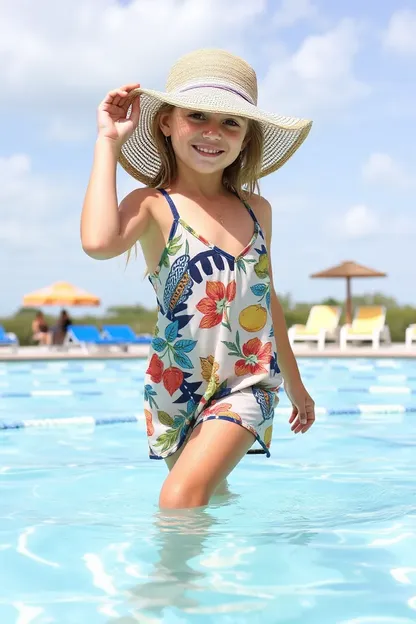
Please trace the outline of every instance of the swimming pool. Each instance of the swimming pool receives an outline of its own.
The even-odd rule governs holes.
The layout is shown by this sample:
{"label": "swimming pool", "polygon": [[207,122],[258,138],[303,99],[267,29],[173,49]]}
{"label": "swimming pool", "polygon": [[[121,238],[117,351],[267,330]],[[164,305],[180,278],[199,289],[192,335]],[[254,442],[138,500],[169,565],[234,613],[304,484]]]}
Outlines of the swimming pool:
{"label": "swimming pool", "polygon": [[[293,436],[287,422],[288,402],[283,393],[276,418],[270,457],[248,455],[229,479],[233,498],[213,501],[206,509],[164,513],[157,509],[158,493],[166,471],[164,463],[148,460],[144,420],[141,415],[144,360],[0,363],[0,421],[5,428],[0,433],[0,623],[5,624],[101,624],[166,623],[192,622],[286,624],[410,624],[416,621],[416,360],[299,359],[303,378],[318,406],[317,425],[306,436]],[[99,426],[121,418],[132,422]]]}

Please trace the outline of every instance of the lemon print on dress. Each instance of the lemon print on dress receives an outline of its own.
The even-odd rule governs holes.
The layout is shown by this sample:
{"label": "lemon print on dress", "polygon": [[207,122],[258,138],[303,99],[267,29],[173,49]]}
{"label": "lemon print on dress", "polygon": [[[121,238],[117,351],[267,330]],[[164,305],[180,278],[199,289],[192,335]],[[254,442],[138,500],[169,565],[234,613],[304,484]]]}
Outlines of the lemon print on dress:
{"label": "lemon print on dress", "polygon": [[249,332],[257,332],[264,328],[267,321],[267,310],[262,306],[258,304],[254,304],[247,307],[243,309],[240,313],[239,318],[239,322],[242,328]]}
{"label": "lemon print on dress", "polygon": [[254,270],[256,274],[260,279],[264,279],[268,276],[269,272],[268,259],[268,255],[266,254],[261,254],[259,261],[255,264],[254,269]]}
{"label": "lemon print on dress", "polygon": [[269,426],[266,430],[264,434],[264,444],[267,446],[265,447],[269,447],[271,443],[272,437],[273,426]]}

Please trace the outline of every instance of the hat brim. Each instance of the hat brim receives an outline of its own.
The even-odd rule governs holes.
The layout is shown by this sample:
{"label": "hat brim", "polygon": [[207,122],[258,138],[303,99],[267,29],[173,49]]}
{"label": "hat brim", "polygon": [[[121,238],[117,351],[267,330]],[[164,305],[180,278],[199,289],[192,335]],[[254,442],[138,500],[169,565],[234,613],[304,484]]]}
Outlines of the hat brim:
{"label": "hat brim", "polygon": [[139,88],[134,90],[129,97],[130,103],[140,94],[140,115],[139,122],[133,134],[122,146],[119,161],[125,170],[145,185],[150,185],[160,169],[161,163],[151,132],[154,117],[163,103],[191,110],[228,114],[253,120],[260,124],[264,135],[264,146],[260,177],[264,177],[281,167],[295,152],[307,137],[312,125],[312,121],[295,117],[282,116],[264,111],[234,93],[214,87],[200,87],[182,93],[174,92],[169,93]]}

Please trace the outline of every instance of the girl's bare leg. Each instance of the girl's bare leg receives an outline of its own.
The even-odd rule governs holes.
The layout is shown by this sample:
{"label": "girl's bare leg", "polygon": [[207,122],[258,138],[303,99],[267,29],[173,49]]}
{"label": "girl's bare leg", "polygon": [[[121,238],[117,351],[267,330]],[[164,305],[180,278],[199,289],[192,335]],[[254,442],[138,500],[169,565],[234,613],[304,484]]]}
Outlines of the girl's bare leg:
{"label": "girl's bare leg", "polygon": [[165,460],[171,470],[162,487],[159,501],[161,508],[184,508],[202,506],[207,504],[214,493],[219,494],[218,488],[223,483],[234,468],[244,456],[255,441],[253,434],[237,424],[226,420],[212,419],[201,423],[192,432],[188,440],[178,452]]}

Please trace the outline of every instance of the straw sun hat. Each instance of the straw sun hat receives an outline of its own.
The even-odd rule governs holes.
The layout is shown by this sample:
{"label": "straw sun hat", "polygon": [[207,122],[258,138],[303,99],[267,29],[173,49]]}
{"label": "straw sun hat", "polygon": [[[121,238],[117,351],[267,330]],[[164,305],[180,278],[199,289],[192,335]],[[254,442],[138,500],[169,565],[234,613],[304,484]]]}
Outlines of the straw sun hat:
{"label": "straw sun hat", "polygon": [[166,103],[179,107],[199,111],[234,115],[254,120],[260,123],[264,136],[264,146],[260,178],[279,168],[291,157],[308,135],[312,122],[308,120],[274,114],[262,110],[257,107],[257,79],[254,70],[242,59],[226,51],[213,49],[201,49],[183,56],[172,67],[167,80],[166,92],[138,88],[130,93],[131,102],[141,93],[139,122],[133,134],[122,146],[119,162],[127,172],[148,186],[160,170],[161,162],[151,132],[152,122],[160,106]]}

